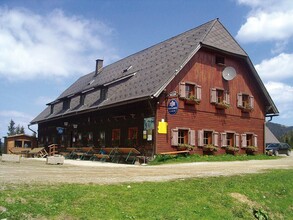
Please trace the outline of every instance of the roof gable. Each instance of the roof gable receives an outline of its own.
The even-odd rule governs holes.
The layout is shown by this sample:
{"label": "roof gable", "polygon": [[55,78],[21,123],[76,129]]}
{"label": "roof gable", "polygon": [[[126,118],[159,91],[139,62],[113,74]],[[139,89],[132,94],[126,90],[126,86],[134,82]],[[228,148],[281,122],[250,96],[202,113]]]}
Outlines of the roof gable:
{"label": "roof gable", "polygon": [[[99,108],[105,108],[115,104],[120,103],[144,99],[148,99],[154,97],[158,97],[161,93],[199,49],[203,46],[246,57],[249,60],[248,56],[219,21],[216,19],[157,44],[120,60],[102,68],[98,73],[93,72],[81,77],[67,89],[54,101],[48,104],[55,104],[82,94],[86,94],[90,91],[97,91],[97,94],[101,94],[102,89],[107,88],[107,99],[103,100],[99,95],[93,96],[98,100],[92,100],[95,98],[87,98],[85,105],[78,105],[71,109],[66,110],[66,112],[50,113],[50,105],[30,123],[37,123],[40,121],[58,117],[62,115],[87,110]],[[271,103],[272,101],[269,96],[266,96]],[[262,85],[261,88],[266,89]],[[264,94],[269,94],[265,91]]]}

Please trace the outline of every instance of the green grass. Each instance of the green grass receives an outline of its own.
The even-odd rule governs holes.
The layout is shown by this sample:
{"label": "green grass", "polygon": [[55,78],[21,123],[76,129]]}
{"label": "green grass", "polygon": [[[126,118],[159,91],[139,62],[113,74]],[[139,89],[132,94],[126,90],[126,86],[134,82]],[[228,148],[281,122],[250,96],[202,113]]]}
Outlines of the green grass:
{"label": "green grass", "polygon": [[245,155],[247,154],[241,155],[232,155],[228,154],[218,155],[207,155],[203,156],[195,154],[186,157],[181,155],[175,156],[165,156],[165,157],[158,155],[153,161],[149,162],[149,165],[169,164],[172,163],[182,163],[187,162],[185,163],[196,162],[207,162],[226,161],[234,161],[255,160],[267,160],[281,158],[279,157],[275,157],[261,154],[259,155]]}
{"label": "green grass", "polygon": [[[260,210],[269,215],[270,219],[293,219],[293,170],[275,170],[260,174],[252,174],[243,176],[223,177],[202,178],[181,180],[166,182],[148,183],[134,183],[115,185],[95,185],[91,184],[83,185],[78,184],[42,185],[2,185],[0,193],[0,206],[5,207],[6,211],[0,213],[0,219],[7,218],[8,220],[15,219],[254,219],[253,214],[253,209]],[[250,202],[241,202],[231,196],[231,193],[237,193],[247,197]]]}

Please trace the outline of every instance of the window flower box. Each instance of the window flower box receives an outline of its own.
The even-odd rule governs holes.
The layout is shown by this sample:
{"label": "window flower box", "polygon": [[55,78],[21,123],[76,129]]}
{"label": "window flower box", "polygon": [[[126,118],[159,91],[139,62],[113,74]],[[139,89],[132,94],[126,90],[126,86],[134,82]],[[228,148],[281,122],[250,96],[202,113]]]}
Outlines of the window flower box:
{"label": "window flower box", "polygon": [[184,102],[185,100],[185,104],[189,104],[191,105],[198,104],[196,105],[200,104],[200,99],[195,98],[195,96],[191,96],[187,98],[185,98]]}
{"label": "window flower box", "polygon": [[205,145],[201,148],[203,148],[203,151],[214,152],[214,151],[218,151],[218,147],[217,147],[213,145]]}
{"label": "window flower box", "polygon": [[219,109],[228,109],[230,106],[231,105],[225,102],[218,102],[216,103],[215,104],[216,108]]}
{"label": "window flower box", "polygon": [[227,146],[226,148],[226,152],[232,154],[237,154],[239,151],[239,147],[231,146]]}
{"label": "window flower box", "polygon": [[256,146],[247,146],[245,149],[247,154],[254,154],[258,151],[258,147]]}
{"label": "window flower box", "polygon": [[180,144],[177,146],[177,150],[181,151],[182,150],[190,150],[188,151],[193,150],[194,146],[187,144]]}
{"label": "window flower box", "polygon": [[252,111],[254,109],[250,106],[243,106],[242,108],[241,106],[241,111],[244,112],[248,112],[248,113]]}

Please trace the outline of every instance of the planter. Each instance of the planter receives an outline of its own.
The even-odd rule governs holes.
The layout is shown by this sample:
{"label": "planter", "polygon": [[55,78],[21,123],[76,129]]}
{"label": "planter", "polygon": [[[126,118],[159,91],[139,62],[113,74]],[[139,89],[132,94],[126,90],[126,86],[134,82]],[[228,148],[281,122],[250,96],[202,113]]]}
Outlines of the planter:
{"label": "planter", "polygon": [[218,151],[218,148],[216,146],[212,145],[205,145],[207,146],[203,146],[202,148],[204,152],[213,152],[211,153]]}
{"label": "planter", "polygon": [[226,153],[229,154],[237,155],[239,152],[239,148],[238,147],[228,146],[226,149]]}
{"label": "planter", "polygon": [[248,113],[252,111],[253,109],[250,107],[242,107],[241,110],[243,112]]}
{"label": "planter", "polygon": [[184,100],[185,104],[193,105],[196,104],[198,105],[200,102],[200,100],[194,99],[186,99]]}
{"label": "planter", "polygon": [[251,155],[255,155],[258,151],[258,147],[253,146],[250,146],[246,147],[246,153]]}
{"label": "planter", "polygon": [[229,104],[223,103],[216,103],[215,105],[217,109],[227,109],[231,106]]}

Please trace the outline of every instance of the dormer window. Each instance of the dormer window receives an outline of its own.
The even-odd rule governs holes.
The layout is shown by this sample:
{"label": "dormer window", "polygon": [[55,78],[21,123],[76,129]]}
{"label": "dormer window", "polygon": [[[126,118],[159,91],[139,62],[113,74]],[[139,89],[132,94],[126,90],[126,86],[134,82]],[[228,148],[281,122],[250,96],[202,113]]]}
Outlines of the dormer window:
{"label": "dormer window", "polygon": [[50,114],[53,114],[54,110],[54,104],[51,104],[50,107]]}
{"label": "dormer window", "polygon": [[180,98],[185,100],[185,103],[190,104],[195,104],[193,103],[199,104],[201,100],[201,86],[198,85],[194,83],[190,82],[181,82],[180,85]]}
{"label": "dormer window", "polygon": [[80,97],[80,105],[84,105],[85,99],[85,94],[81,94]]}
{"label": "dormer window", "polygon": [[107,98],[107,91],[108,91],[107,87],[103,87],[102,89],[101,87],[100,94],[100,99],[102,100],[106,100]]}
{"label": "dormer window", "polygon": [[70,99],[67,99],[63,101],[63,110],[66,110],[70,108]]}

